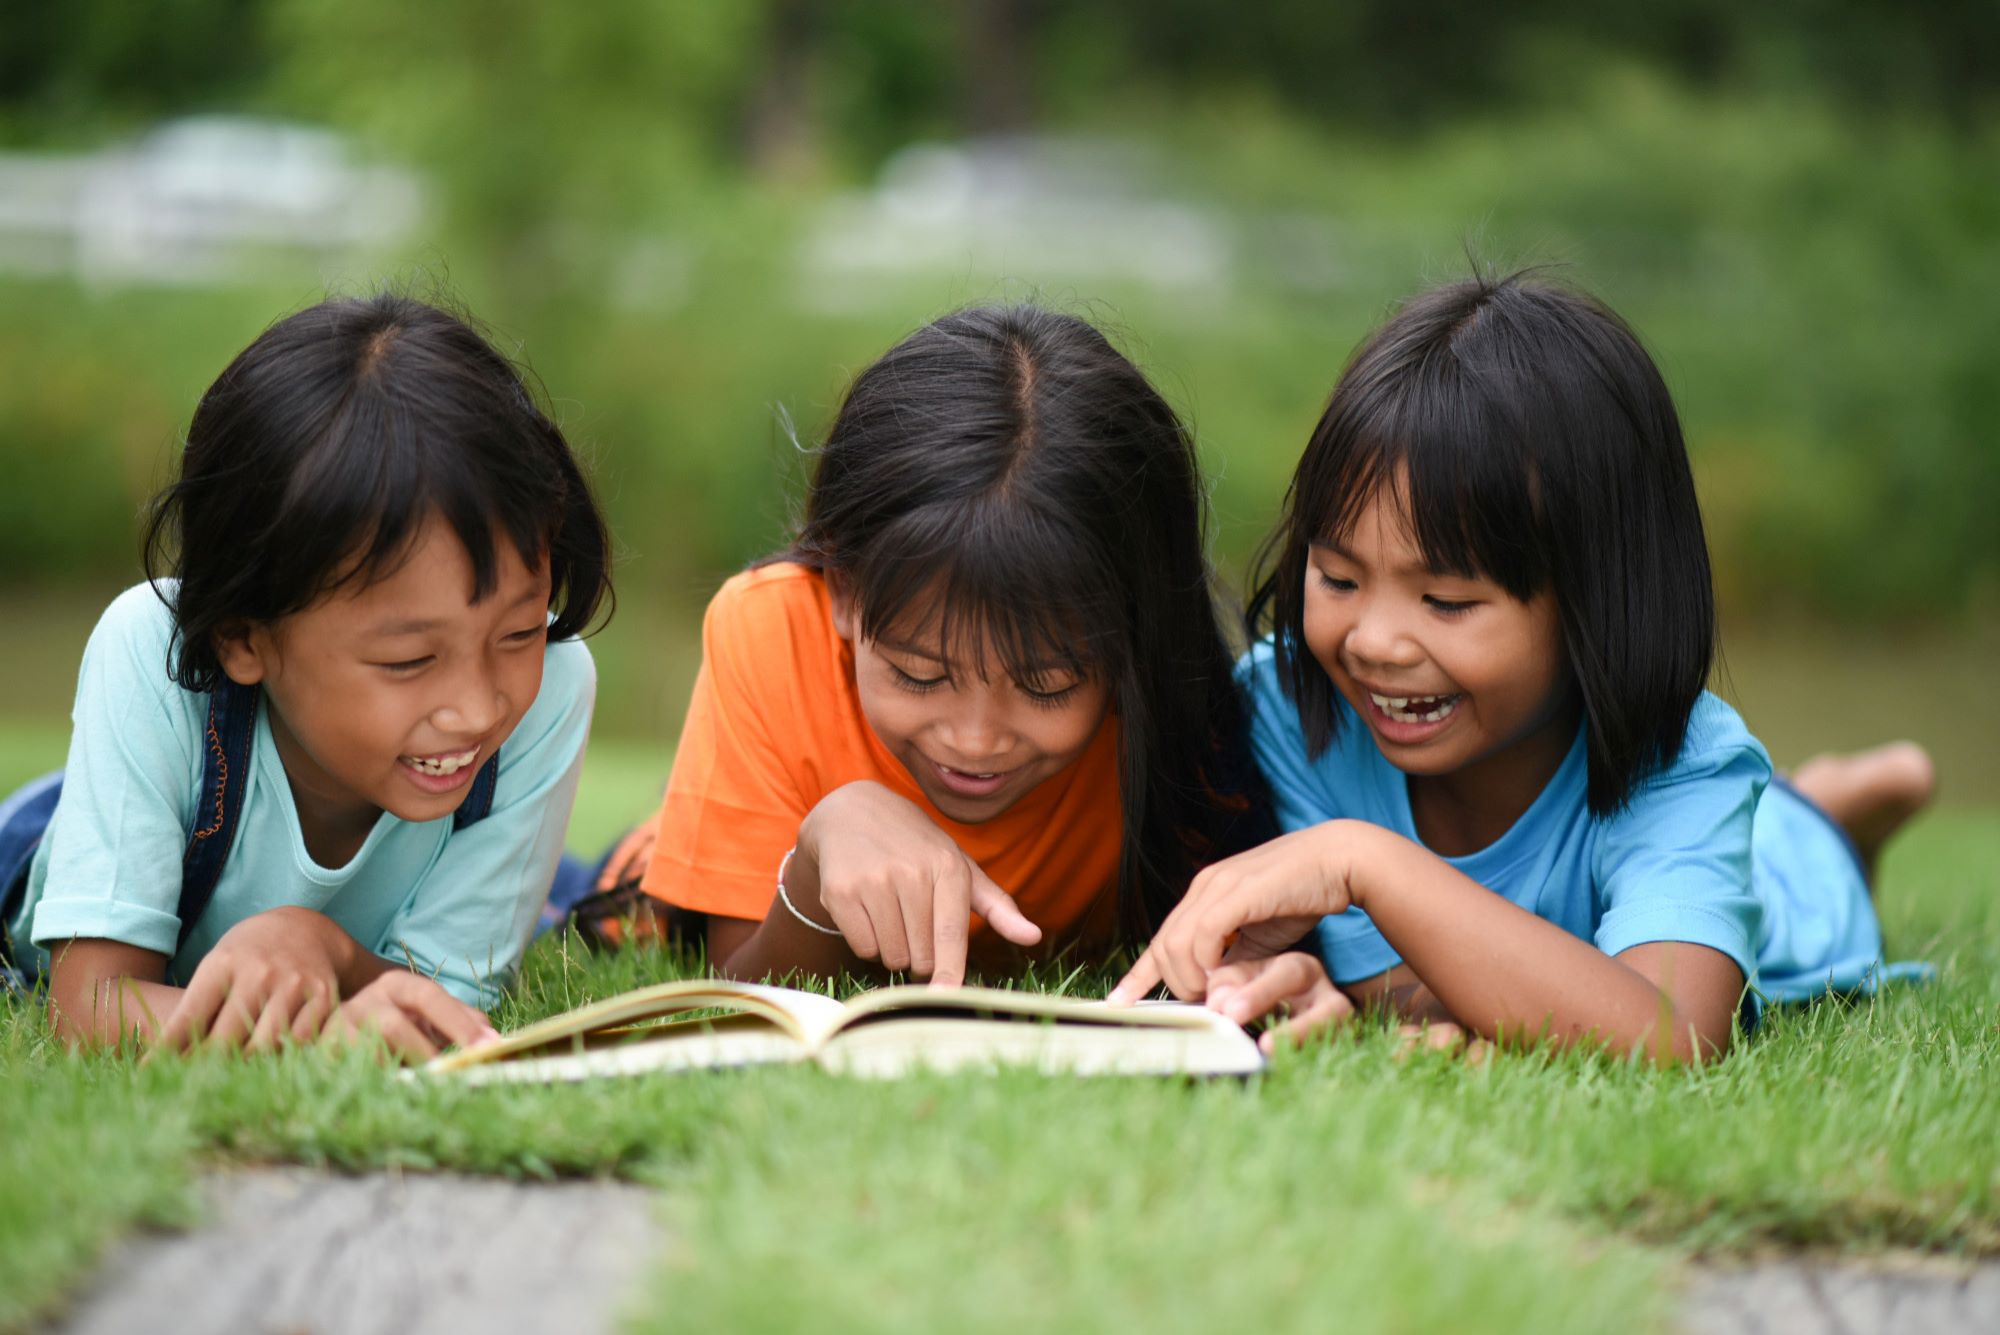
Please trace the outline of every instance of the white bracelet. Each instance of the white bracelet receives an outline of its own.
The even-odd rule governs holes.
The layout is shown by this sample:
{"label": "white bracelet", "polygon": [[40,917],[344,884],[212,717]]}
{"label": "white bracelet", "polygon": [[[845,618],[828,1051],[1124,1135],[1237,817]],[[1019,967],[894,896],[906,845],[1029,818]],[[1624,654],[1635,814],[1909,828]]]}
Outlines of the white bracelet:
{"label": "white bracelet", "polygon": [[798,921],[820,933],[838,937],[845,936],[839,929],[822,925],[804,914],[790,898],[785,885],[785,874],[797,850],[795,845],[782,858],[777,877],[777,892],[780,902]]}

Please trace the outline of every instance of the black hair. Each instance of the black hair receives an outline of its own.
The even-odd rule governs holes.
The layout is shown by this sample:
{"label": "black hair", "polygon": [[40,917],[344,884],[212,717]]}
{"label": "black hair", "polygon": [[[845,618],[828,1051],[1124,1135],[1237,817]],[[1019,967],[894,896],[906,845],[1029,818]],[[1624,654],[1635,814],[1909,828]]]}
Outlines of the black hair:
{"label": "black hair", "polygon": [[1303,644],[1303,604],[1310,543],[1344,538],[1375,495],[1389,486],[1409,517],[1413,538],[1432,570],[1491,579],[1519,600],[1550,589],[1587,730],[1589,809],[1601,817],[1622,807],[1640,779],[1673,761],[1713,660],[1715,621],[1710,565],[1689,462],[1671,394],[1634,332],[1601,302],[1526,274],[1453,283],[1415,297],[1361,345],[1335,387],[1294,474],[1280,524],[1257,562],[1261,577],[1248,612],[1252,634],[1273,631],[1280,679],[1294,699],[1311,753],[1323,751],[1339,724],[1332,683]]}
{"label": "black hair", "polygon": [[579,465],[558,427],[536,403],[514,366],[462,318],[403,295],[384,295],[330,299],[276,322],[238,355],[204,394],[190,424],[178,478],[152,502],[143,550],[150,579],[177,578],[169,672],[186,689],[208,692],[222,682],[217,640],[241,625],[274,622],[353,580],[367,583],[393,570],[430,514],[442,515],[470,554],[476,600],[491,594],[497,580],[496,541],[508,541],[530,567],[547,557],[551,579],[552,640],[584,633],[610,601],[608,532]]}
{"label": "black hair", "polygon": [[970,309],[946,316],[904,339],[853,380],[818,456],[801,529],[790,549],[770,559],[796,561],[844,579],[854,596],[861,634],[872,639],[921,615],[941,642],[985,662],[988,651],[1019,682],[1058,665],[1103,681],[1120,716],[1122,834],[1118,922],[1125,941],[1143,940],[1179,899],[1199,865],[1249,842],[1268,808],[1244,741],[1245,726],[1204,543],[1204,500],[1192,437],[1147,379],[1088,322],[1045,309],[1016,307]]}

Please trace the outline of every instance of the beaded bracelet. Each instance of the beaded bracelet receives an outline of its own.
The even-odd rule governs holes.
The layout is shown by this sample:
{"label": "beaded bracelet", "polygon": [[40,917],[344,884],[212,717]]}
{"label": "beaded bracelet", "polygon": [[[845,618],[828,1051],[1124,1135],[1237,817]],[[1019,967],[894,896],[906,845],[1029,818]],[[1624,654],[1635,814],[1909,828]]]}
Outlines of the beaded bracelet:
{"label": "beaded bracelet", "polygon": [[800,922],[819,933],[838,937],[844,935],[839,929],[822,925],[804,914],[790,898],[785,885],[785,874],[797,850],[795,845],[782,858],[777,877],[777,891],[780,902]]}

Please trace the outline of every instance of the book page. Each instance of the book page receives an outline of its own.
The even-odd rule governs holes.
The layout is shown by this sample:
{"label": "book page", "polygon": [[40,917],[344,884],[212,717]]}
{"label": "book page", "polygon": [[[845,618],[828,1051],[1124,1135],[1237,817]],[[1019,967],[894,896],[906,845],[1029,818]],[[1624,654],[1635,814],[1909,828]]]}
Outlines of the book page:
{"label": "book page", "polygon": [[844,1008],[831,998],[796,990],[725,980],[703,979],[676,981],[623,993],[523,1027],[479,1048],[454,1051],[431,1061],[423,1069],[427,1072],[442,1073],[539,1054],[604,1046],[601,1040],[641,1042],[653,1022],[689,1011],[717,1008],[737,1010],[784,1041],[806,1051],[817,1046],[840,1021]]}
{"label": "book page", "polygon": [[1220,1017],[1200,1006],[1171,1002],[1114,1008],[1105,1001],[1041,993],[976,987],[942,988],[915,985],[877,989],[849,999],[836,1031],[896,1019],[908,1013],[962,1012],[968,1020],[985,1016],[1031,1020],[1042,1019],[1116,1027],[1145,1028],[1210,1029]]}
{"label": "book page", "polygon": [[1248,1075],[1263,1069],[1265,1062],[1254,1040],[1237,1024],[1203,1007],[1174,1003],[1135,1008],[1114,1008],[1103,1002],[1038,996],[1031,1005],[999,1010],[991,997],[945,997],[945,1004],[924,1005],[922,998],[901,998],[849,1019],[819,1050],[820,1065],[839,1074],[884,1078],[921,1070],[939,1072],[1024,1067],[1046,1074],[1148,1076],[1199,1075]]}

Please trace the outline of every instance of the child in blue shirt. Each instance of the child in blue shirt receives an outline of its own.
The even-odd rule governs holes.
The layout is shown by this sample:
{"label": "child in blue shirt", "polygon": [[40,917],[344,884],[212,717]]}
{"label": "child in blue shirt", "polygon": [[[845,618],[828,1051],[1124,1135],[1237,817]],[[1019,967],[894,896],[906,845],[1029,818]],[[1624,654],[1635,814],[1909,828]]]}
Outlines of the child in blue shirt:
{"label": "child in blue shirt", "polygon": [[202,398],[189,431],[179,480],[154,503],[147,544],[149,580],[116,598],[91,636],[81,667],[67,767],[0,806],[5,942],[20,973],[47,976],[53,1022],[73,1040],[184,1043],[201,1036],[256,1048],[368,1028],[412,1059],[491,1032],[482,1013],[517,962],[558,863],[594,698],[594,667],[579,639],[608,595],[606,530],[573,454],[508,362],[460,319],[410,299],[330,300],[277,323],[242,352]]}
{"label": "child in blue shirt", "polygon": [[[1365,343],[1340,381],[1300,463],[1251,618],[1272,631],[1240,667],[1253,701],[1253,741],[1287,835],[1206,869],[1113,996],[1130,1000],[1160,982],[1244,1020],[1283,1006],[1299,1033],[1379,999],[1449,1035],[1594,1043],[1672,1061],[1726,1048],[1740,1003],[1869,988],[1881,975],[1881,941],[1862,862],[1931,793],[1929,758],[1908,744],[1802,767],[1799,788],[1773,782],[1769,758],[1732,709],[1703,689],[1713,654],[1714,612],[1706,544],[1678,420],[1658,371],[1627,326],[1591,298],[1513,277],[1456,284],[1416,298]],[[1317,953],[1287,950],[1315,930]]]}

